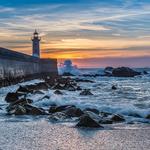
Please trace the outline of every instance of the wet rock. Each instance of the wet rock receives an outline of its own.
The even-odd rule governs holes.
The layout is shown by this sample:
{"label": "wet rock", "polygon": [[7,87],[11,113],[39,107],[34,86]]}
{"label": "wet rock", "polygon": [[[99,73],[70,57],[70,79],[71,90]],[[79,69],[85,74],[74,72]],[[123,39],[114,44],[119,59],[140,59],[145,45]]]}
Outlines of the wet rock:
{"label": "wet rock", "polygon": [[79,91],[81,91],[83,89],[79,86],[77,86],[76,90]]}
{"label": "wet rock", "polygon": [[100,112],[100,116],[103,117],[107,117],[113,114],[110,113],[108,112]]}
{"label": "wet rock", "polygon": [[87,89],[83,90],[80,94],[80,95],[85,96],[89,95],[93,95],[89,89]]}
{"label": "wet rock", "polygon": [[64,112],[56,112],[56,113],[49,115],[48,119],[50,119],[52,121],[64,121],[68,118]]}
{"label": "wet rock", "polygon": [[61,91],[57,90],[53,93],[59,95],[63,95],[63,93]]}
{"label": "wet rock", "polygon": [[47,115],[47,114],[44,109],[35,107],[36,106],[28,105],[23,106],[25,107],[27,114],[28,115]]}
{"label": "wet rock", "polygon": [[99,110],[92,108],[87,108],[83,111],[85,112],[88,111],[92,112],[96,114],[99,114]]}
{"label": "wet rock", "polygon": [[76,84],[69,82],[65,84],[64,87],[65,90],[74,91],[76,91],[76,86],[75,88]]}
{"label": "wet rock", "polygon": [[28,101],[23,99],[21,100],[9,105],[6,109],[8,113],[8,114],[13,115],[13,114],[16,115],[45,115],[47,114],[44,109],[40,108],[38,108],[29,104],[30,101]]}
{"label": "wet rock", "polygon": [[33,95],[34,94],[45,94],[41,91],[34,91]]}
{"label": "wet rock", "polygon": [[112,116],[111,119],[113,122],[120,122],[125,121],[124,117],[118,114],[116,114]]}
{"label": "wet rock", "polygon": [[144,70],[143,73],[143,74],[147,75],[148,73],[148,72]]}
{"label": "wet rock", "polygon": [[52,89],[57,90],[64,90],[64,86],[63,86],[58,83],[56,84],[52,87]]}
{"label": "wet rock", "polygon": [[36,84],[37,89],[40,90],[46,90],[50,87],[49,86],[47,83],[43,82]]}
{"label": "wet rock", "polygon": [[88,114],[85,114],[81,116],[78,123],[77,122],[76,127],[82,127],[95,128],[102,128],[102,127],[98,122],[91,118]]}
{"label": "wet rock", "polygon": [[5,98],[5,100],[7,103],[11,103],[17,101],[19,98],[18,93],[8,93]]}
{"label": "wet rock", "polygon": [[33,100],[29,99],[21,98],[23,99],[20,99],[10,104],[13,105],[22,105],[29,104],[33,103]]}
{"label": "wet rock", "polygon": [[146,119],[150,119],[150,114],[146,116]]}
{"label": "wet rock", "polygon": [[106,67],[104,70],[104,75],[107,76],[112,76],[112,72],[114,68],[112,67]]}
{"label": "wet rock", "polygon": [[141,74],[141,73],[134,70],[130,68],[126,67],[121,67],[113,69],[112,74],[114,77],[133,77]]}
{"label": "wet rock", "polygon": [[112,87],[112,90],[117,90],[117,88],[114,84]]}
{"label": "wet rock", "polygon": [[29,93],[34,91],[28,89],[28,88],[24,86],[25,87],[21,86],[20,86],[17,91],[19,93]]}
{"label": "wet rock", "polygon": [[67,110],[67,109],[75,107],[74,105],[65,105],[61,106],[51,106],[49,109],[49,113],[53,113],[60,112]]}
{"label": "wet rock", "polygon": [[83,115],[84,113],[81,109],[74,107],[70,107],[72,108],[67,109],[65,112],[66,115],[70,117],[79,117]]}
{"label": "wet rock", "polygon": [[23,106],[19,105],[14,105],[14,106],[7,108],[8,114],[11,115],[25,115],[26,114],[26,110]]}

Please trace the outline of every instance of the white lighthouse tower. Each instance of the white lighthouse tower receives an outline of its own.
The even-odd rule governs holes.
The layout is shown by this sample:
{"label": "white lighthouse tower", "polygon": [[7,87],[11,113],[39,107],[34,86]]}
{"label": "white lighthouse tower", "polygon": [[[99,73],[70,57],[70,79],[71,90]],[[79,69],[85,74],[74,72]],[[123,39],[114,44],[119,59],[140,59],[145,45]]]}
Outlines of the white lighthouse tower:
{"label": "white lighthouse tower", "polygon": [[33,32],[32,43],[32,50],[33,48],[32,52],[32,56],[39,58],[40,58],[40,41],[41,39],[38,34],[37,30],[35,30],[34,34]]}

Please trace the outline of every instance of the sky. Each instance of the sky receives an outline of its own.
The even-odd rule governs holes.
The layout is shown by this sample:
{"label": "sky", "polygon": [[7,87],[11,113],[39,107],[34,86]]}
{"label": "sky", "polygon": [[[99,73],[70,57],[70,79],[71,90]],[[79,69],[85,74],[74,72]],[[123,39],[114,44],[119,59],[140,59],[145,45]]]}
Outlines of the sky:
{"label": "sky", "polygon": [[31,37],[35,29],[37,29],[42,39],[41,44],[41,58],[57,58],[60,63],[66,59],[72,59],[74,64],[80,67],[92,67],[96,68],[100,67],[113,66],[146,67],[150,67],[150,0],[20,0],[0,0],[0,47],[3,47],[28,54],[32,54],[32,46]]}

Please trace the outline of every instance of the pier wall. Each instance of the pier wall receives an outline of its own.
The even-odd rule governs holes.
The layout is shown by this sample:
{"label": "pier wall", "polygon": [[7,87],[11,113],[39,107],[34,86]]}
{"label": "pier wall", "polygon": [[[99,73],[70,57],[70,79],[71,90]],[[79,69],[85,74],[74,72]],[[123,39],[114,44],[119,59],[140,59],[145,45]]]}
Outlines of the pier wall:
{"label": "pier wall", "polygon": [[9,81],[10,80],[21,79],[30,78],[30,79],[38,77],[45,75],[49,75],[50,76],[54,75],[58,75],[57,64],[57,60],[55,59],[41,59],[24,54],[9,50],[8,49],[0,48],[0,80],[1,82],[5,80]]}

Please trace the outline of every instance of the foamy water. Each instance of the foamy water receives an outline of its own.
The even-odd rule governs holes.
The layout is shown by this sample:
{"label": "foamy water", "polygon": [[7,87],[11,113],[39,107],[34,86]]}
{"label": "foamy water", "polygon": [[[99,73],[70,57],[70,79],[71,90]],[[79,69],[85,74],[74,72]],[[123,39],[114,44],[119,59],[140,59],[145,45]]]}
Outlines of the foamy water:
{"label": "foamy water", "polygon": [[[104,77],[98,77],[94,78],[90,77],[84,77],[78,76],[78,78],[89,79],[95,82],[93,83],[79,83],[80,86],[84,89],[91,89],[91,92],[95,95],[89,96],[81,96],[79,95],[80,91],[70,92],[72,91],[62,91],[64,95],[55,95],[53,90],[49,89],[48,91],[43,91],[44,94],[38,94],[34,95],[32,94],[28,94],[28,98],[33,99],[36,106],[48,108],[51,104],[55,103],[59,105],[69,104],[73,104],[81,108],[82,109],[89,107],[98,109],[98,110],[112,113],[116,113],[124,115],[128,123],[134,122],[143,123],[150,123],[149,119],[144,119],[149,113],[150,115],[150,76],[148,75],[141,75],[143,76],[138,76],[134,78],[126,78]],[[0,89],[0,105],[3,110],[0,110],[0,113],[3,114],[5,113],[6,101],[5,103],[4,99],[6,95],[9,91],[15,91],[19,85],[15,86],[17,85],[13,86],[12,86]],[[81,70],[81,72],[91,73],[99,71],[97,70]],[[23,83],[26,84],[34,84],[34,82],[42,82],[37,80],[38,81]],[[44,95],[48,95],[51,99],[43,99]],[[117,90],[112,90],[111,88],[114,84],[117,88]]]}

